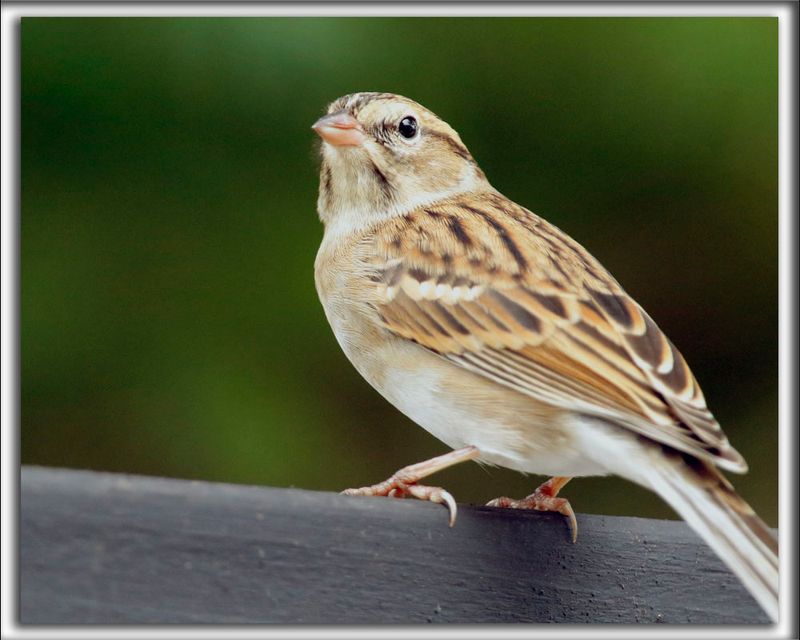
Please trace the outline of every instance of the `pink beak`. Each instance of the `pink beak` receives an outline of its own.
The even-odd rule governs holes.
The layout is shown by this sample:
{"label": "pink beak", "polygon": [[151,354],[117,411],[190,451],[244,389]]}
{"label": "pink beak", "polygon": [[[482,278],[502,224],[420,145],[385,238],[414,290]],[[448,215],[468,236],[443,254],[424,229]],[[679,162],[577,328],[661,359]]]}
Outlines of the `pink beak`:
{"label": "pink beak", "polygon": [[361,145],[366,138],[360,125],[356,119],[344,111],[328,115],[319,119],[312,127],[321,138],[326,142],[335,146],[354,146]]}

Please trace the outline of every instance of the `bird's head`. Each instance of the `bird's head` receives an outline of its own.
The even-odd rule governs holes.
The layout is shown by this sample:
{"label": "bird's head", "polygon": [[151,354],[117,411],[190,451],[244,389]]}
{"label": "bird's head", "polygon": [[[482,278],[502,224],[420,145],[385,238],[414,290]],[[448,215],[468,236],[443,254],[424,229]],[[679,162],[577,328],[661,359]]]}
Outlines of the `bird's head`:
{"label": "bird's head", "polygon": [[356,93],[341,97],[330,105],[326,114],[312,126],[322,139],[321,152],[322,159],[318,208],[321,219],[327,224],[335,220],[340,225],[342,216],[347,218],[346,226],[353,228],[366,226],[371,222],[402,214],[415,208],[461,193],[489,188],[484,176],[457,133],[445,122],[419,104],[402,96],[386,93]]}

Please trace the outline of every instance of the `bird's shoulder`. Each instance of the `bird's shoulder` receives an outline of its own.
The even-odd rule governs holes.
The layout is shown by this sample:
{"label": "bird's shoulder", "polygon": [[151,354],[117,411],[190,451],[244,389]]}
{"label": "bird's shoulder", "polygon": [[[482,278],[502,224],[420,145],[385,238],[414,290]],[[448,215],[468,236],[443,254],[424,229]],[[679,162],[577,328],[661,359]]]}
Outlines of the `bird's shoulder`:
{"label": "bird's shoulder", "polygon": [[365,238],[365,254],[386,261],[401,259],[410,267],[429,272],[466,275],[483,283],[548,286],[564,291],[575,290],[586,286],[605,291],[622,290],[614,279],[587,250],[555,226],[495,191],[488,190],[483,192],[461,194],[427,206],[420,207],[386,221]]}

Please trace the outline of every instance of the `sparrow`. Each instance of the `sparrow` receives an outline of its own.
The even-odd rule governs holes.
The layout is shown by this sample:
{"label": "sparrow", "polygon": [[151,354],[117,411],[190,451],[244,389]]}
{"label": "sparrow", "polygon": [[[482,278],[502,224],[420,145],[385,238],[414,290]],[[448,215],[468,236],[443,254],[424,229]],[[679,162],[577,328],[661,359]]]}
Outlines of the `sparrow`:
{"label": "sparrow", "polygon": [[490,505],[561,512],[568,518],[574,542],[577,526],[573,510],[559,492],[572,477],[615,474],[656,492],[702,537],[739,578],[772,619],[778,619],[778,546],[775,536],[720,471],[746,472],[746,462],[731,444],[707,406],[702,391],[682,355],[651,318],[589,252],[560,229],[494,190],[456,131],[429,110],[410,99],[390,93],[362,92],[337,98],[312,128],[322,139],[318,212],[325,230],[315,262],[316,289],[336,339],[353,366],[390,403],[453,450],[443,455],[403,468],[382,483],[344,491],[351,495],[410,496],[448,505],[451,527],[456,516],[456,500],[443,489],[418,482],[441,469],[469,460],[553,477],[524,499],[497,498]]}

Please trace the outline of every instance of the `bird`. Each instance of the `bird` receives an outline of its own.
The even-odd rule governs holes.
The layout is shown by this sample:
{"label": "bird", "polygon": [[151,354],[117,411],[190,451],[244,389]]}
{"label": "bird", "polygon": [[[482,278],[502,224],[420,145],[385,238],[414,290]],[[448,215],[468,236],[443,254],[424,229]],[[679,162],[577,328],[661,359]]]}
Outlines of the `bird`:
{"label": "bird", "polygon": [[779,616],[778,542],[773,532],[738,494],[722,471],[745,473],[748,466],[715,419],[686,360],[648,314],[583,246],[552,224],[495,190],[452,126],[417,102],[391,92],[357,92],[337,98],[311,127],[320,138],[320,177],[317,208],[324,230],[314,267],[317,293],[338,344],[360,375],[392,405],[451,449],[441,456],[404,467],[383,482],[344,491],[347,495],[413,497],[447,505],[453,526],[457,503],[447,490],[419,482],[437,471],[468,460],[551,477],[526,498],[497,497],[489,505],[563,513],[568,520],[574,543],[578,527],[572,507],[559,492],[572,477],[617,475],[655,492],[681,516],[731,569],[774,622]]}

